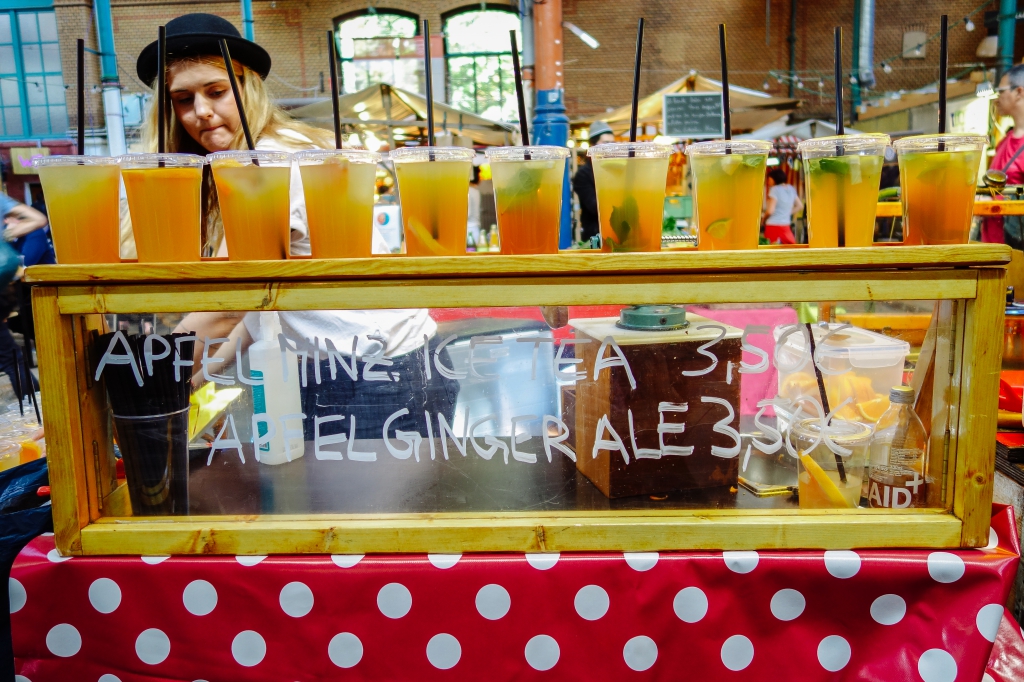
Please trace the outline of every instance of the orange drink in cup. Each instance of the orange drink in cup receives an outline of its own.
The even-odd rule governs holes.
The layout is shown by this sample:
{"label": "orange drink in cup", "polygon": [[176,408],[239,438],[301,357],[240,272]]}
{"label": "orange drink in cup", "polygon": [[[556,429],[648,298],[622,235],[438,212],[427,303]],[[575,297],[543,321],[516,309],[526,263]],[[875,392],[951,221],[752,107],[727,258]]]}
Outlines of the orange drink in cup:
{"label": "orange drink in cup", "polygon": [[547,146],[516,147],[492,147],[485,151],[491,166],[501,247],[502,254],[552,254],[558,251],[563,181],[569,150],[563,147]]}
{"label": "orange drink in cup", "polygon": [[406,252],[409,256],[450,256],[466,254],[469,179],[475,154],[474,150],[460,147],[403,147],[390,152],[390,157],[395,165],[403,224]]}
{"label": "orange drink in cup", "polygon": [[686,151],[692,170],[695,220],[698,226],[698,250],[757,249],[764,194],[764,186],[767,158],[772,146],[771,142],[755,140],[723,140],[704,142],[688,145]]}
{"label": "orange drink in cup", "polygon": [[288,258],[290,237],[290,207],[291,153],[271,151],[223,151],[209,155],[227,242],[229,260],[279,260]]}
{"label": "orange drink in cup", "polygon": [[375,152],[354,149],[328,150],[317,149],[298,152],[294,155],[301,175],[305,200],[312,258],[351,258],[371,256],[372,226],[377,163],[381,160],[381,155]]}
{"label": "orange drink in cup", "polygon": [[588,150],[594,172],[603,252],[660,252],[667,176],[672,147],[668,145],[626,142],[596,145]]}
{"label": "orange drink in cup", "polygon": [[50,156],[33,159],[33,167],[39,175],[46,199],[51,233],[58,264],[77,264],[116,263],[120,261],[119,249],[120,239],[119,168],[117,159],[113,157],[69,156]]}
{"label": "orange drink in cup", "polygon": [[897,140],[893,145],[898,154],[903,211],[904,244],[967,244],[972,221],[976,187],[986,138],[981,135],[961,134],[911,136]]}
{"label": "orange drink in cup", "polygon": [[127,196],[139,263],[166,262],[198,262],[201,256],[200,203],[204,157],[190,154],[123,154],[119,159]]}
{"label": "orange drink in cup", "polygon": [[809,225],[809,247],[867,247],[873,244],[878,195],[885,150],[889,143],[889,135],[882,134],[834,136],[805,140],[797,145],[802,156],[806,182]]}

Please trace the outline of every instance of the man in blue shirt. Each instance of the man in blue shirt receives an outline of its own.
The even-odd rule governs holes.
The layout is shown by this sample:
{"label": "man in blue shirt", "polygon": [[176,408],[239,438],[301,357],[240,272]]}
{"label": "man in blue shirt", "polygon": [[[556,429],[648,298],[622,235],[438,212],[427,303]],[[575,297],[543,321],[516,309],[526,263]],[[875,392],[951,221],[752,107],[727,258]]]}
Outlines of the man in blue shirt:
{"label": "man in blue shirt", "polygon": [[3,237],[24,259],[24,266],[55,263],[53,250],[46,227],[48,223],[46,216],[41,212],[17,201],[5,194],[0,194],[0,213],[4,222]]}

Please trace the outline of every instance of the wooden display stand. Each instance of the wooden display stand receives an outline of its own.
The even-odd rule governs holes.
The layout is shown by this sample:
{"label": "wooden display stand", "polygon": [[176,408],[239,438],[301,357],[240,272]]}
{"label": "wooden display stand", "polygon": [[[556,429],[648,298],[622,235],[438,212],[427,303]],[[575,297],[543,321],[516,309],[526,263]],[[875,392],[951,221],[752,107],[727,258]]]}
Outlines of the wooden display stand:
{"label": "wooden display stand", "polygon": [[[227,554],[515,551],[904,547],[973,547],[987,544],[994,471],[996,416],[1006,268],[1012,250],[1002,245],[631,254],[567,253],[550,256],[435,258],[387,257],[360,260],[69,266],[36,266],[25,277],[32,286],[57,547],[66,555],[125,554]],[[418,307],[450,307],[753,303],[809,301],[942,301],[933,349],[935,406],[932,427],[932,468],[944,483],[943,508],[923,510],[832,510],[696,509],[655,511],[438,513],[131,518],[124,487],[115,477],[106,397],[90,375],[84,340],[103,324],[101,314],[258,310],[376,309]]]}

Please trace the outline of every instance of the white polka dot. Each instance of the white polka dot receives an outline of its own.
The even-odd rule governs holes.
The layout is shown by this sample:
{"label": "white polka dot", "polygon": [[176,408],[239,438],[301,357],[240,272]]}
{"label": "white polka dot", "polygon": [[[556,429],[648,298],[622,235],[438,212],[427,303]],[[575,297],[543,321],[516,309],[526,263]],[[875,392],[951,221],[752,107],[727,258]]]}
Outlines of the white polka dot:
{"label": "white polka dot", "polygon": [[530,566],[538,570],[547,570],[555,566],[560,557],[560,553],[527,553],[525,557]]}
{"label": "white polka dot", "polygon": [[987,672],[983,674],[982,682],[995,682],[994,678],[993,678]]}
{"label": "white polka dot", "polygon": [[50,629],[46,636],[45,642],[48,650],[56,656],[65,658],[73,656],[78,653],[82,645],[82,640],[79,632],[74,626],[64,623],[57,625]]}
{"label": "white polka dot", "polygon": [[143,562],[149,565],[157,565],[165,561],[171,557],[168,555],[156,555],[154,556],[144,556],[140,557]]}
{"label": "white polka dot", "polygon": [[279,596],[279,602],[282,609],[286,614],[292,617],[297,618],[307,615],[312,609],[314,602],[314,596],[310,588],[302,582],[295,581],[287,584],[282,589]]}
{"label": "white polka dot", "polygon": [[626,563],[634,570],[640,572],[644,572],[650,570],[657,564],[659,557],[658,552],[627,552],[623,554]]}
{"label": "white polka dot", "polygon": [[426,649],[426,654],[429,662],[436,668],[446,670],[455,666],[461,658],[461,646],[458,640],[450,634],[441,633],[432,637],[428,642]]}
{"label": "white polka dot", "polygon": [[30,682],[32,681],[28,678],[24,676],[20,675],[15,675],[14,682]]}
{"label": "white polka dot", "polygon": [[853,577],[859,572],[861,565],[861,558],[856,552],[848,550],[834,550],[824,552],[824,561],[826,569],[832,576],[841,579],[847,579]]}
{"label": "white polka dot", "polygon": [[958,672],[955,660],[949,653],[941,649],[935,648],[925,651],[921,656],[918,663],[918,672],[924,682],[954,682]]}
{"label": "white polka dot", "polygon": [[749,666],[753,659],[754,655],[754,648],[752,642],[746,637],[742,635],[734,635],[726,640],[723,644],[721,650],[721,659],[726,668],[732,671],[737,671],[742,670]]}
{"label": "white polka dot", "polygon": [[691,586],[680,590],[676,595],[673,601],[673,610],[679,619],[688,623],[696,623],[703,619],[707,613],[709,604],[706,594],[698,587]]}
{"label": "white polka dot", "polygon": [[770,609],[773,615],[780,621],[792,621],[801,615],[804,610],[806,605],[806,601],[802,594],[798,591],[793,589],[783,589],[776,592],[773,596],[770,603]]}
{"label": "white polka dot", "polygon": [[340,555],[331,555],[331,559],[336,566],[343,568],[350,568],[355,566],[364,558],[364,554],[342,554]]}
{"label": "white polka dot", "polygon": [[852,651],[850,645],[846,639],[838,635],[831,635],[822,639],[817,648],[817,657],[819,662],[824,669],[830,672],[836,672],[845,668],[851,659]]}
{"label": "white polka dot", "polygon": [[108,578],[99,578],[90,585],[88,592],[88,596],[91,604],[99,613],[105,614],[109,614],[116,610],[121,603],[122,595],[121,591],[116,582]]}
{"label": "white polka dot", "polygon": [[115,675],[111,674],[105,674],[101,675],[97,682],[121,682],[120,678]]}
{"label": "white polka dot", "polygon": [[942,583],[953,583],[962,577],[965,572],[965,563],[958,555],[947,552],[933,552],[928,555],[927,562],[927,566],[929,574],[935,581]]}
{"label": "white polka dot", "polygon": [[412,597],[410,591],[403,585],[399,583],[388,583],[379,590],[377,597],[377,605],[382,614],[389,618],[394,619],[402,618],[410,611],[412,603]]}
{"label": "white polka dot", "polygon": [[40,536],[47,537],[53,537],[55,533],[51,532],[44,532],[40,534],[42,535]]}
{"label": "white polka dot", "polygon": [[542,634],[530,638],[525,648],[525,657],[529,665],[534,669],[540,671],[548,671],[556,665],[560,656],[560,649],[556,640],[550,636]]}
{"label": "white polka dot", "polygon": [[576,594],[574,601],[575,609],[579,616],[589,621],[594,621],[603,617],[608,611],[610,604],[609,595],[604,589],[596,585],[588,585],[581,588]]}
{"label": "white polka dot", "polygon": [[988,542],[986,546],[982,549],[990,550],[998,548],[999,543],[999,539],[998,535],[994,529],[990,527],[989,531]]}
{"label": "white polka dot", "polygon": [[875,599],[872,603],[870,610],[871,617],[878,623],[884,625],[893,625],[898,623],[904,618],[907,609],[905,600],[901,597],[895,594],[885,594]]}
{"label": "white polka dot", "polygon": [[10,613],[13,614],[21,610],[25,605],[27,601],[27,593],[22,583],[13,577],[8,580],[9,583]]}
{"label": "white polka dot", "polygon": [[74,557],[68,556],[61,556],[56,549],[51,549],[47,554],[47,558],[50,562],[55,563],[59,563],[70,560]]}
{"label": "white polka dot", "polygon": [[264,555],[240,555],[235,557],[236,561],[242,566],[251,567],[258,564],[268,557]]}
{"label": "white polka dot", "polygon": [[359,638],[354,634],[347,632],[336,634],[331,640],[328,647],[328,655],[333,664],[340,668],[351,668],[358,664],[363,655],[363,647]]}
{"label": "white polka dot", "polygon": [[152,628],[143,631],[136,640],[135,646],[136,654],[141,661],[149,665],[156,665],[166,660],[170,653],[171,645],[169,638],[162,630]]}
{"label": "white polka dot", "polygon": [[238,664],[247,667],[257,666],[265,657],[267,647],[264,638],[257,632],[250,630],[239,632],[233,640],[231,646],[232,656]]}
{"label": "white polka dot", "polygon": [[462,556],[461,554],[427,554],[428,561],[436,568],[441,569],[447,569],[456,565]]}
{"label": "white polka dot", "polygon": [[656,661],[658,654],[658,649],[654,640],[649,637],[640,635],[632,638],[626,642],[623,651],[623,657],[624,661],[628,667],[635,671],[644,671],[652,667]]}
{"label": "white polka dot", "polygon": [[751,572],[756,568],[760,557],[756,551],[725,551],[722,555],[728,569],[736,573],[743,574]]}
{"label": "white polka dot", "polygon": [[212,584],[207,581],[201,579],[190,582],[186,587],[182,596],[184,607],[192,614],[198,616],[205,616],[212,612],[216,607],[218,600],[218,595],[216,590]]}
{"label": "white polka dot", "polygon": [[497,584],[489,584],[482,587],[477,593],[475,600],[476,608],[480,615],[489,620],[498,620],[505,616],[510,609],[511,603],[510,595],[505,588]]}
{"label": "white polka dot", "polygon": [[995,642],[997,634],[1004,612],[1004,608],[1002,604],[991,603],[981,608],[976,617],[976,625],[979,631],[984,638],[991,642]]}

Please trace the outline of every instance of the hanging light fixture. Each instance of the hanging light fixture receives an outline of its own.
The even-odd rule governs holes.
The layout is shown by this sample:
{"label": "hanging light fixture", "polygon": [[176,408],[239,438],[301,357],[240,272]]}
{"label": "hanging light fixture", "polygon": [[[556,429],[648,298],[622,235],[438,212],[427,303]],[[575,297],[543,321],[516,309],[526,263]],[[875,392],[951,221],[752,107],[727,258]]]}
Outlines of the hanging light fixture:
{"label": "hanging light fixture", "polygon": [[893,71],[893,69],[891,65],[887,63],[883,62],[882,67],[883,71],[887,74],[891,74]]}

